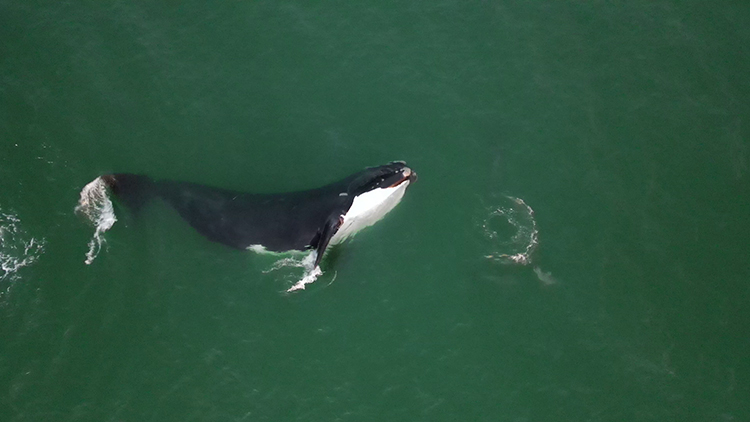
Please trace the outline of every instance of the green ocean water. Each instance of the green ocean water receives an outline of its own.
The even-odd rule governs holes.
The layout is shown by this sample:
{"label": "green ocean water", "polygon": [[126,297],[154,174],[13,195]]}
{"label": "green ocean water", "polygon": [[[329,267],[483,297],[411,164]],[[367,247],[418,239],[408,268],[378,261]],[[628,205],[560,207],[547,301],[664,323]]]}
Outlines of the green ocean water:
{"label": "green ocean water", "polygon": [[[422,2],[49,2],[1,0],[0,5],[0,363],[0,421],[750,421],[750,101],[750,6],[745,2],[616,1]],[[104,248],[91,266],[83,263],[94,228],[73,211],[82,187],[102,173],[129,172],[253,192],[272,192],[313,188],[392,160],[405,160],[420,175],[399,206],[383,220],[338,249],[324,264],[325,275],[304,292],[286,295],[292,275],[271,269],[275,258],[236,251],[202,238],[165,205],[153,204],[136,217],[120,207]],[[530,265],[508,265],[486,256],[508,253],[516,230],[508,221],[510,196],[533,207],[539,242]]]}

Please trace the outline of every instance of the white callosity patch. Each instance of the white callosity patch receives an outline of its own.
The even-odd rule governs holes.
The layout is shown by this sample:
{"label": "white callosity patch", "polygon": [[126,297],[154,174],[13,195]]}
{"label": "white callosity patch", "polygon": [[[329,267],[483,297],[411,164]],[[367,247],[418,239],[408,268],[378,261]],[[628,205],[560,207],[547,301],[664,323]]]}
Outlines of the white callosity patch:
{"label": "white callosity patch", "polygon": [[79,202],[75,209],[76,212],[85,216],[95,228],[95,232],[88,245],[89,249],[86,255],[85,264],[90,265],[96,257],[105,241],[103,233],[110,229],[117,220],[114,213],[113,205],[108,196],[107,188],[106,184],[100,176],[84,187],[80,194]]}
{"label": "white callosity patch", "polygon": [[343,223],[331,240],[330,244],[334,245],[342,242],[364,228],[372,225],[381,219],[401,201],[408,186],[411,181],[407,180],[394,187],[376,189],[366,192],[355,197],[351,207],[343,217]]}
{"label": "white callosity patch", "polygon": [[[42,253],[45,243],[45,239],[38,239],[31,236],[24,230],[18,217],[12,212],[8,213],[0,211],[0,282],[16,280],[18,272],[21,268],[29,266],[38,260]],[[7,286],[0,289],[0,295],[7,291],[11,286]]]}

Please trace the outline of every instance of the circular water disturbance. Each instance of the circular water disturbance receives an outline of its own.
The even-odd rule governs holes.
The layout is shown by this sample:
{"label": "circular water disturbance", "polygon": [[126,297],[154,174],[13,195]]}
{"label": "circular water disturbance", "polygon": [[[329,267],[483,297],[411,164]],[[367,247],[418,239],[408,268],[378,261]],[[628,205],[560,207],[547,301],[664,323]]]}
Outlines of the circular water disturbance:
{"label": "circular water disturbance", "polygon": [[526,265],[531,264],[533,252],[538,245],[538,231],[533,209],[520,198],[505,195],[499,204],[489,208],[481,226],[484,236],[492,246],[489,254],[485,255],[486,258],[505,264],[515,264]]}
{"label": "circular water disturbance", "polygon": [[[481,226],[485,238],[490,244],[490,253],[484,256],[488,259],[506,265],[528,265],[532,263],[533,254],[538,245],[538,229],[533,209],[520,198],[505,195],[499,204],[489,208]],[[533,271],[541,283],[545,285],[552,285],[557,283],[557,279],[553,277],[551,273],[543,271],[539,266],[534,266]]]}

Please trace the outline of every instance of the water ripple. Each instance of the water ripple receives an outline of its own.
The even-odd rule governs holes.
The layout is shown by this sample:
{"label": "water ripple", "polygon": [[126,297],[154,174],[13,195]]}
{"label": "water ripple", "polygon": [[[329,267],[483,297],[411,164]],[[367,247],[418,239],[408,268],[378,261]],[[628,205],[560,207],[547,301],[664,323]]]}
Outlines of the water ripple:
{"label": "water ripple", "polygon": [[0,296],[6,293],[10,287],[12,282],[19,277],[19,270],[36,262],[43,253],[46,241],[42,238],[36,238],[31,236],[23,227],[20,220],[14,212],[5,212],[0,209]]}

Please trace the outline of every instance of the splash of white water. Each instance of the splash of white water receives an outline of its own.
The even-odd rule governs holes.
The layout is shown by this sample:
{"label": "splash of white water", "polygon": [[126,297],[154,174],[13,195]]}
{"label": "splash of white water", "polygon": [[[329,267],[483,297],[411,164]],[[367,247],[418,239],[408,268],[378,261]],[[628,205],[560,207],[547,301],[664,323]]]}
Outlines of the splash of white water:
{"label": "splash of white water", "polygon": [[[29,266],[38,260],[42,253],[45,244],[45,240],[32,237],[22,228],[20,220],[15,214],[11,213],[0,212],[0,281],[11,280],[15,280],[18,272],[21,268]],[[0,291],[1,296],[4,291]]]}
{"label": "splash of white water", "polygon": [[322,271],[319,266],[315,266],[312,270],[307,270],[301,279],[293,286],[286,290],[287,293],[301,289],[305,289],[305,285],[312,283],[321,275],[322,275]]}
{"label": "splash of white water", "polygon": [[302,278],[296,282],[293,286],[286,290],[287,293],[299,290],[304,290],[306,285],[314,282],[322,273],[321,267],[314,265],[318,254],[315,250],[303,257],[293,256],[280,259],[274,263],[270,269],[263,272],[268,273],[286,267],[304,268],[304,272]]}
{"label": "splash of white water", "polygon": [[89,249],[86,255],[85,264],[90,265],[98,254],[106,240],[103,236],[103,233],[110,229],[117,220],[114,213],[113,205],[108,196],[106,183],[99,176],[83,188],[80,194],[80,198],[78,204],[75,209],[77,213],[81,214],[87,218],[95,228],[95,232],[92,238],[88,243]]}
{"label": "splash of white water", "polygon": [[496,260],[506,264],[514,264],[527,265],[532,262],[532,255],[538,244],[538,230],[536,222],[534,218],[534,212],[532,208],[519,198],[508,196],[506,197],[513,202],[511,207],[500,207],[493,209],[482,225],[486,237],[491,240],[498,240],[499,234],[490,228],[490,220],[497,217],[503,218],[516,229],[516,233],[505,245],[509,247],[509,253],[495,253],[486,255],[486,258]]}

